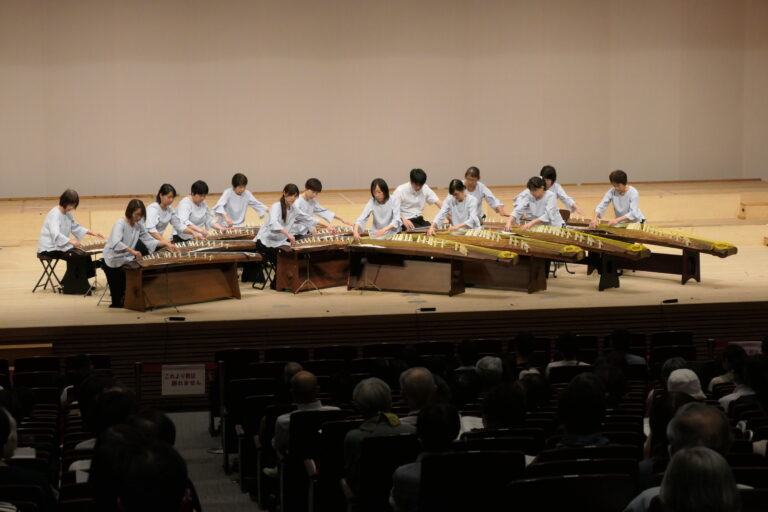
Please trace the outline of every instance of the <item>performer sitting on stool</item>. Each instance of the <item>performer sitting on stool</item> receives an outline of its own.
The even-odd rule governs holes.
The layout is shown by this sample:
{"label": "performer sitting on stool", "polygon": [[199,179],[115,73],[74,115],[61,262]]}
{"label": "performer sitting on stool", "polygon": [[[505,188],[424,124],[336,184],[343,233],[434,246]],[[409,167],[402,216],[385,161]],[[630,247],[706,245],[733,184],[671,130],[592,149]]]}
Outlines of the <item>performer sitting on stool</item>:
{"label": "performer sitting on stool", "polygon": [[[178,251],[178,248],[169,241],[163,235],[168,225],[171,224],[176,231],[191,235],[198,239],[204,238],[201,234],[182,224],[176,212],[171,205],[175,199],[176,195],[176,190],[171,184],[163,184],[160,188],[156,196],[156,202],[154,202],[147,207],[147,214],[145,226],[150,235],[155,239],[159,241],[164,241],[168,244],[168,248],[173,251]],[[142,241],[139,240],[136,248],[143,255],[148,255],[149,251]]]}
{"label": "performer sitting on stool", "polygon": [[533,219],[523,225],[521,229],[528,229],[538,224],[550,225],[557,227],[563,227],[564,222],[557,206],[557,196],[551,191],[546,190],[545,180],[537,175],[529,179],[526,190],[517,197],[515,207],[506,224],[506,230],[510,230],[515,220],[519,221],[524,214],[526,214]]}
{"label": "performer sitting on stool", "polygon": [[314,233],[317,223],[327,228],[331,234],[336,231],[330,223],[335,219],[339,220],[343,224],[351,226],[352,224],[321,205],[317,201],[316,199],[322,190],[322,184],[318,178],[309,178],[305,184],[305,190],[301,193],[296,201],[296,206],[306,214],[313,218],[313,223],[309,223],[295,222],[292,232],[296,237],[303,237]]}
{"label": "performer sitting on stool", "polygon": [[597,206],[589,228],[594,229],[599,225],[599,220],[605,212],[609,204],[612,203],[614,208],[615,218],[608,223],[608,227],[624,222],[644,223],[646,219],[639,207],[639,194],[636,188],[627,184],[627,174],[621,170],[616,170],[610,173],[609,177],[612,187],[604,196],[602,200]]}
{"label": "performer sitting on stool", "polygon": [[[291,231],[296,222],[307,223],[316,222],[313,218],[302,211],[296,206],[296,201],[299,195],[299,188],[294,184],[290,183],[285,186],[280,200],[271,206],[268,221],[262,226],[254,239],[258,250],[263,256],[267,260],[277,269],[277,252],[280,247],[296,244],[296,240]],[[272,279],[271,289],[276,289],[276,279]]]}
{"label": "performer sitting on stool", "polygon": [[[95,267],[89,254],[72,252],[72,248],[80,248],[80,240],[86,235],[89,235],[104,239],[104,235],[89,230],[77,223],[72,213],[79,205],[79,195],[74,189],[66,189],[59,198],[59,205],[49,211],[40,232],[37,253],[67,261],[67,270],[61,282],[63,293],[76,294],[86,293],[89,287],[88,278],[95,275]],[[76,240],[70,239],[73,234]]]}
{"label": "performer sitting on stool", "polygon": [[239,227],[244,225],[247,208],[251,206],[261,219],[267,211],[266,206],[255,198],[251,192],[246,189],[248,182],[247,177],[241,173],[236,173],[231,180],[232,187],[224,191],[221,197],[214,207],[213,210],[218,216],[222,224],[228,227]]}
{"label": "performer sitting on stool", "polygon": [[368,201],[363,211],[357,220],[354,227],[353,235],[356,241],[360,242],[361,238],[360,231],[365,230],[368,218],[373,215],[372,232],[369,237],[376,238],[397,233],[401,225],[400,212],[400,204],[398,200],[394,195],[390,197],[388,185],[384,179],[380,178],[375,178],[371,184],[371,191],[372,199]]}
{"label": "performer sitting on stool", "polygon": [[[186,197],[179,203],[178,210],[178,216],[182,225],[194,231],[205,237],[207,236],[207,230],[214,228],[222,231],[228,229],[215,221],[205,201],[208,191],[208,186],[204,181],[199,180],[194,182],[191,188],[191,195]],[[195,236],[174,228],[173,235],[173,242],[177,243],[192,240]]]}
{"label": "performer sitting on stool", "polygon": [[449,185],[449,194],[444,201],[440,210],[426,234],[432,236],[439,227],[450,214],[451,226],[447,229],[450,231],[462,229],[478,229],[481,225],[480,220],[477,214],[477,199],[473,196],[468,194],[464,183],[458,179],[452,179]]}
{"label": "performer sitting on stool", "polygon": [[508,216],[504,208],[504,204],[499,201],[488,187],[480,181],[480,170],[473,166],[468,168],[465,173],[465,177],[463,181],[466,186],[467,194],[473,196],[477,201],[476,209],[481,225],[485,217],[483,210],[482,202],[484,199],[488,203],[489,207],[496,211],[500,216]]}
{"label": "performer sitting on stool", "polygon": [[569,211],[584,217],[585,215],[573,198],[568,195],[560,184],[556,182],[557,180],[557,173],[555,167],[548,165],[541,167],[540,176],[544,179],[547,190],[551,190],[556,195],[559,200],[563,202]]}
{"label": "performer sitting on stool", "polygon": [[135,247],[140,239],[151,253],[158,247],[173,247],[170,242],[163,240],[157,240],[148,233],[143,222],[146,217],[146,209],[144,203],[138,199],[132,199],[127,206],[124,218],[119,219],[114,225],[103,251],[104,266],[103,266],[110,288],[112,300],[110,307],[115,308],[122,308],[124,303],[126,280],[125,273],[121,266],[127,263],[141,259],[142,255]]}
{"label": "performer sitting on stool", "polygon": [[410,171],[410,182],[399,185],[393,194],[400,204],[400,215],[404,231],[408,231],[418,228],[429,227],[430,223],[423,218],[423,212],[425,203],[432,204],[436,204],[438,208],[442,207],[442,203],[432,189],[426,184],[427,176],[425,172],[421,169],[414,169]]}

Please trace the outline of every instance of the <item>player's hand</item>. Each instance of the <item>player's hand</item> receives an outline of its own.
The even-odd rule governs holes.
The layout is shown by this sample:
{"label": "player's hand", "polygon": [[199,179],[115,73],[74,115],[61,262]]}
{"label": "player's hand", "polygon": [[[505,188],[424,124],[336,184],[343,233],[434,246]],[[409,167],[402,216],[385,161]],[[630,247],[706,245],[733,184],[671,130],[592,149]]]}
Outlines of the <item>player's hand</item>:
{"label": "player's hand", "polygon": [[330,234],[334,234],[336,233],[336,229],[331,225],[327,227],[327,232]]}
{"label": "player's hand", "polygon": [[613,219],[608,222],[608,227],[611,227],[616,225],[617,223],[618,225],[617,219]]}
{"label": "player's hand", "polygon": [[589,228],[592,229],[596,229],[599,224],[599,220],[597,219],[592,219],[589,224]]}
{"label": "player's hand", "polygon": [[386,230],[382,229],[380,229],[375,232],[373,236],[376,238],[383,236],[386,232]]}
{"label": "player's hand", "polygon": [[436,231],[434,226],[431,226],[427,231],[426,235],[429,236],[434,236]]}
{"label": "player's hand", "polygon": [[514,219],[511,217],[510,217],[505,226],[505,231],[511,231],[512,227],[512,224]]}
{"label": "player's hand", "polygon": [[234,224],[233,220],[230,217],[226,216],[225,217],[226,227],[232,227]]}
{"label": "player's hand", "polygon": [[292,235],[288,235],[288,240],[292,246],[296,244],[296,240],[294,236]]}
{"label": "player's hand", "polygon": [[361,237],[360,233],[356,232],[354,232],[353,235],[353,237],[357,243],[360,243],[361,241]]}
{"label": "player's hand", "polygon": [[171,243],[167,244],[167,249],[173,252],[180,252],[180,250],[175,244]]}
{"label": "player's hand", "polygon": [[406,218],[403,222],[403,224],[406,230],[409,231],[414,230],[415,228],[414,223],[407,219]]}
{"label": "player's hand", "polygon": [[523,230],[527,230],[534,226],[535,225],[531,222],[525,223],[522,227]]}

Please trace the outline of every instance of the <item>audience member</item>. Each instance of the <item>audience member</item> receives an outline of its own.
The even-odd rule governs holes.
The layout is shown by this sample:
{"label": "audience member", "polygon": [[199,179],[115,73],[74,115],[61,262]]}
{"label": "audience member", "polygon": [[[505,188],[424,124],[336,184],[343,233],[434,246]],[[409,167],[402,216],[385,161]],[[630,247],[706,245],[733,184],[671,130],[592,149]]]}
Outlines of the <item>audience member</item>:
{"label": "audience member", "polygon": [[732,471],[724,457],[712,449],[702,446],[679,449],[672,458],[663,478],[659,495],[664,510],[670,512],[739,512],[741,508],[741,498]]}
{"label": "audience member", "polygon": [[558,442],[558,447],[571,447],[608,444],[609,440],[601,434],[601,427],[604,419],[606,407],[605,392],[604,388],[598,377],[591,373],[583,373],[573,378],[566,388],[561,394],[558,401],[558,415],[565,429],[565,436]]}
{"label": "audience member", "polygon": [[516,380],[522,377],[521,372],[531,372],[538,373],[538,369],[534,367],[531,361],[531,357],[536,347],[536,338],[531,332],[521,332],[515,337],[514,342],[515,353],[514,364],[514,368],[512,368],[513,379]]}
{"label": "audience member", "polygon": [[474,371],[475,365],[479,359],[479,355],[476,343],[470,340],[464,340],[458,345],[457,354],[459,362],[459,367],[454,370],[458,372],[463,371]]}
{"label": "audience member", "polygon": [[760,381],[761,377],[760,373],[764,371],[762,362],[760,356],[753,356],[735,360],[733,367],[735,387],[733,392],[720,398],[719,403],[727,413],[732,403],[738,400],[742,403],[756,401],[756,392],[754,385]]}
{"label": "audience member", "polygon": [[357,481],[362,443],[365,438],[376,436],[410,433],[416,433],[416,428],[412,425],[402,423],[398,417],[390,412],[392,400],[390,387],[382,379],[372,377],[363,380],[357,384],[353,392],[353,401],[358,411],[365,421],[359,427],[347,433],[344,442],[345,475],[348,483],[353,491],[357,489]]}
{"label": "audience member", "polygon": [[625,372],[626,365],[617,365],[606,361],[595,366],[594,374],[600,381],[605,389],[606,407],[613,408],[618,407],[628,390],[628,383]]}
{"label": "audience member", "polygon": [[429,403],[437,388],[432,372],[425,368],[421,367],[412,367],[401,373],[399,380],[402,396],[409,409],[408,415],[400,419],[402,422],[408,424],[415,425],[420,411],[423,408]]}
{"label": "audience member", "polygon": [[558,361],[550,362],[545,369],[545,376],[549,378],[550,369],[555,367],[570,366],[589,366],[588,363],[577,360],[578,344],[578,338],[572,333],[568,332],[560,335],[556,343],[556,347],[562,358]]}
{"label": "audience member", "polygon": [[725,373],[715,377],[711,380],[708,386],[708,391],[712,392],[717,385],[733,383],[734,379],[733,368],[737,361],[747,357],[746,351],[740,345],[730,344],[725,347],[720,355],[721,363],[723,369]]}
{"label": "audience member", "polygon": [[501,358],[494,356],[484,356],[476,362],[476,371],[481,383],[482,389],[486,390],[501,382],[503,374],[503,366]]}
{"label": "audience member", "polygon": [[459,432],[459,416],[455,407],[448,404],[433,404],[422,409],[418,415],[417,425],[418,435],[423,448],[423,452],[416,461],[399,467],[393,474],[393,486],[390,498],[390,504],[394,512],[414,512],[418,510],[421,469],[421,460],[424,455],[449,451]]}
{"label": "audience member", "polygon": [[695,372],[686,368],[674,370],[667,380],[667,392],[682,392],[688,394],[697,400],[705,400],[706,396],[702,391],[699,379]]}
{"label": "audience member", "polygon": [[611,347],[614,353],[623,357],[627,364],[634,365],[647,365],[645,358],[635,354],[630,353],[631,347],[632,336],[629,331],[622,329],[618,329],[613,331],[610,337],[611,341]]}
{"label": "audience member", "polygon": [[541,375],[536,373],[531,373],[524,376],[520,381],[525,394],[526,411],[534,411],[548,404],[551,398],[551,389],[548,380]]}
{"label": "audience member", "polygon": [[518,381],[501,383],[493,387],[485,394],[481,403],[481,412],[484,427],[488,429],[507,428],[521,426],[525,419],[525,394],[522,386]]}

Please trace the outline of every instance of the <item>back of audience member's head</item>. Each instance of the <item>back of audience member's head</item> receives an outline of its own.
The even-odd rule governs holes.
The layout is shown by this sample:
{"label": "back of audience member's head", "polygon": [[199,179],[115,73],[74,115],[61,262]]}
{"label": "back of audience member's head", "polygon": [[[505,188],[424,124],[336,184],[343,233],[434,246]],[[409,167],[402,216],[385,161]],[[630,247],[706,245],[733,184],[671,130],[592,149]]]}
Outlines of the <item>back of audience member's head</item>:
{"label": "back of audience member's head", "polygon": [[91,425],[92,412],[96,405],[99,396],[106,390],[114,386],[116,382],[109,376],[102,373],[94,373],[84,380],[80,385],[75,387],[75,397],[78,402],[79,409],[85,425],[91,432],[94,432],[95,427]]}
{"label": "back of audience member's head", "polygon": [[138,402],[134,393],[126,388],[107,391],[98,396],[90,423],[93,427],[92,431],[96,436],[111,426],[121,423],[130,416],[136,413],[138,409]]}
{"label": "back of audience member's head", "polygon": [[457,351],[458,358],[461,366],[474,366],[479,358],[479,353],[475,342],[468,340],[463,340],[459,345]]}
{"label": "back of audience member's head", "polygon": [[436,390],[435,380],[431,371],[422,367],[414,367],[406,370],[400,374],[399,382],[401,391],[403,398],[411,410],[419,410],[426,406],[429,402]]}
{"label": "back of audience member's head", "polygon": [[606,392],[606,406],[610,407],[614,407],[618,405],[628,390],[628,383],[623,366],[606,363],[597,365],[594,371],[595,375],[599,378]]}
{"label": "back of audience member's head", "polygon": [[679,408],[667,427],[670,455],[683,448],[697,446],[704,446],[712,449],[724,456],[729,453],[732,442],[732,436],[728,420],[723,412],[712,406],[697,402],[692,402]]}
{"label": "back of audience member's head", "polygon": [[534,351],[536,346],[536,338],[531,332],[521,332],[515,337],[514,342],[515,351],[518,357],[529,358]]}
{"label": "back of audience member's head", "polygon": [[448,362],[446,357],[441,355],[428,355],[422,357],[423,366],[436,376],[448,376],[449,372]]}
{"label": "back of audience member's head", "polygon": [[696,401],[690,394],[679,392],[670,392],[662,395],[653,401],[649,417],[649,423],[651,435],[651,455],[658,455],[666,457],[668,454],[667,447],[668,443],[667,432],[667,427],[669,423],[675,415],[678,409],[684,405]]}
{"label": "back of audience member's head", "polygon": [[443,404],[446,403],[454,403],[451,388],[446,379],[439,375],[434,375],[435,387],[435,391],[429,403]]}
{"label": "back of audience member's head", "polygon": [[13,455],[18,443],[16,424],[15,420],[9,411],[3,407],[0,407],[0,460],[11,457]]}
{"label": "back of audience member's head", "polygon": [[567,332],[560,335],[557,340],[556,345],[557,349],[560,353],[563,359],[563,360],[570,361],[575,360],[578,350],[578,340],[575,334]]}
{"label": "back of audience member's head", "polygon": [[68,375],[71,384],[75,385],[80,383],[83,381],[93,373],[94,367],[90,358],[85,354],[79,354],[72,357],[68,363],[69,367]]}
{"label": "back of audience member's head", "polygon": [[501,382],[503,374],[503,364],[501,358],[494,356],[484,356],[478,360],[475,366],[478,375],[484,388],[487,389],[491,386]]}
{"label": "back of audience member's head", "polygon": [[154,440],[141,447],[126,464],[126,472],[120,485],[118,498],[122,509],[126,512],[176,512],[181,510],[188,488],[188,480],[186,463],[174,448],[166,443]]}
{"label": "back of audience member's head", "polygon": [[605,415],[606,405],[604,388],[598,377],[591,373],[582,373],[573,378],[558,399],[558,414],[569,435],[591,435],[599,432]]}
{"label": "back of audience member's head", "polygon": [[723,367],[727,370],[732,370],[735,362],[740,359],[746,358],[747,356],[746,352],[742,346],[735,344],[728,344],[723,350],[720,356],[721,358]]}
{"label": "back of audience member's head", "polygon": [[355,405],[362,417],[367,419],[375,416],[381,412],[390,412],[392,400],[391,394],[391,390],[388,384],[379,378],[372,377],[360,381],[354,388],[352,397]]}
{"label": "back of audience member's head", "polygon": [[481,410],[484,426],[487,428],[505,428],[519,426],[523,424],[525,417],[525,396],[521,383],[517,382],[505,382],[498,384],[487,391],[482,400],[481,405]]}
{"label": "back of audience member's head", "polygon": [[451,389],[451,393],[453,397],[453,401],[457,406],[462,407],[468,404],[476,402],[477,396],[481,389],[479,376],[475,372],[464,371],[466,372],[458,372],[453,380],[453,384]]}
{"label": "back of audience member's head", "polygon": [[442,452],[450,449],[453,441],[457,438],[460,430],[460,418],[457,409],[452,404],[432,404],[420,410],[417,420],[417,425],[418,435],[424,451],[429,452]]}
{"label": "back of audience member's head", "polygon": [[283,379],[286,384],[290,385],[291,381],[296,374],[304,370],[300,363],[294,361],[290,361],[285,364],[283,372]]}
{"label": "back of audience member's head", "polygon": [[551,390],[548,380],[540,374],[528,373],[520,381],[525,393],[526,405],[527,410],[532,411],[549,403],[551,396]]}
{"label": "back of audience member's head", "polygon": [[737,512],[741,510],[741,497],[732,471],[724,457],[715,451],[706,447],[699,446],[680,449],[672,458],[664,474],[659,496],[665,511],[674,512]]}
{"label": "back of audience member's head", "polygon": [[754,355],[736,361],[734,365],[734,380],[738,383],[753,389],[760,399],[764,400],[768,394],[768,366],[766,358],[759,355]]}
{"label": "back of audience member's head", "polygon": [[662,365],[660,372],[660,379],[662,383],[666,384],[672,372],[679,369],[683,369],[688,367],[688,363],[684,358],[680,357],[673,357],[666,360]]}
{"label": "back of audience member's head", "polygon": [[310,372],[302,370],[295,374],[291,380],[291,392],[295,402],[299,404],[312,403],[317,399],[318,383],[316,376]]}
{"label": "back of audience member's head", "polygon": [[143,431],[149,436],[155,439],[165,442],[172,446],[175,444],[176,436],[176,427],[172,420],[164,413],[157,409],[146,407],[139,410],[137,414],[130,416],[125,422],[127,425],[131,425]]}
{"label": "back of audience member's head", "polygon": [[667,391],[672,392],[677,391],[686,393],[698,400],[702,400],[706,399],[706,395],[702,391],[699,379],[695,372],[686,368],[681,368],[673,371],[669,376],[667,383]]}

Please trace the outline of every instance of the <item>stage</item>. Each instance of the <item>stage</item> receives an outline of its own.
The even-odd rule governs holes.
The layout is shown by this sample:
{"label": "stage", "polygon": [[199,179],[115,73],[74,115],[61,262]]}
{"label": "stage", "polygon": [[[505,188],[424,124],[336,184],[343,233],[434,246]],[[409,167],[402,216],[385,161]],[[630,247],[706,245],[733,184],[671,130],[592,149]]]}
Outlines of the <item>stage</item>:
{"label": "stage", "polygon": [[[237,346],[259,346],[344,344],[435,339],[457,341],[467,337],[511,337],[520,330],[530,330],[542,336],[553,336],[564,330],[603,336],[618,326],[641,332],[671,329],[695,331],[699,342],[707,338],[756,339],[768,332],[768,248],[762,244],[768,228],[759,206],[768,199],[768,184],[760,181],[634,184],[641,191],[641,207],[651,223],[671,227],[738,246],[739,254],[724,259],[701,255],[701,283],[691,281],[681,286],[679,276],[625,271],[619,288],[598,292],[598,275],[588,276],[584,265],[569,265],[575,276],[561,268],[547,283],[547,290],[534,293],[470,288],[457,296],[369,291],[347,291],[345,286],[295,294],[254,289],[247,283],[240,285],[242,299],[170,307],[142,313],[108,308],[108,303],[97,304],[106,278],[98,271],[98,287],[90,297],[63,295],[44,290],[30,293],[41,271],[35,252],[40,222],[56,200],[0,200],[0,219],[8,228],[0,245],[0,274],[4,292],[0,298],[0,358],[47,353],[62,355],[83,352],[112,354],[117,375],[131,383],[133,361],[187,363],[212,362],[214,350]],[[82,224],[108,235],[111,224],[121,215],[126,198],[83,198],[75,216]],[[343,217],[354,221],[368,196],[367,191],[327,191],[320,196],[320,201]],[[570,185],[567,190],[585,210],[591,210],[606,185]],[[520,187],[494,187],[494,192],[509,205]],[[278,194],[256,194],[264,203],[272,203]],[[425,217],[433,217],[437,208],[430,207]],[[215,203],[216,196],[208,196],[209,207]],[[670,250],[649,246],[656,253]]]}

